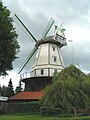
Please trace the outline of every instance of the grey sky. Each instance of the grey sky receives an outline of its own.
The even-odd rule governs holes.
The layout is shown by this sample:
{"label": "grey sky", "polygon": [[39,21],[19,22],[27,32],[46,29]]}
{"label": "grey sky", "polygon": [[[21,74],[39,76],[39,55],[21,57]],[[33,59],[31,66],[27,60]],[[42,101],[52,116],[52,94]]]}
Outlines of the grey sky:
{"label": "grey sky", "polygon": [[[81,69],[86,71],[90,71],[90,0],[26,0],[17,0],[19,1],[13,0],[3,0],[3,4],[7,6],[10,10],[12,15],[17,14],[24,23],[37,39],[39,39],[41,36],[44,29],[48,22],[48,21],[51,17],[55,20],[55,24],[59,25],[63,22],[66,29],[66,32],[65,30],[68,45],[67,46],[62,48],[62,52],[64,60],[66,66],[71,64],[73,58],[73,63],[78,65]],[[15,26],[19,35],[18,41],[19,41],[21,47],[21,51],[19,54],[19,59],[17,59],[14,63],[14,70],[16,73],[18,69],[25,60],[28,54],[29,54],[35,43],[31,39],[24,30],[24,33],[23,30],[17,25],[21,25],[20,24],[14,17],[15,21]],[[68,42],[68,40],[73,40],[73,42]],[[53,27],[51,31],[53,31],[54,28]]]}
{"label": "grey sky", "polygon": [[[49,0],[29,0],[27,1],[23,0],[19,0],[14,2],[11,0],[3,0],[4,4],[5,5],[11,10],[12,16],[15,12],[33,34],[37,38],[39,39],[41,36],[44,29],[47,24],[50,17],[53,17],[56,22],[56,24],[60,24],[59,25],[63,22],[66,29],[66,33],[67,41],[68,42],[69,38],[73,40],[73,60],[75,64],[90,64],[89,61],[90,45],[89,47],[90,40],[89,42],[90,37],[89,32],[90,32],[89,27],[90,29],[90,0]],[[18,61],[22,59],[24,61],[22,58],[24,57],[24,53],[27,56],[25,53],[29,54],[27,51],[32,49],[32,43],[34,46],[33,39],[31,42],[25,33],[19,27],[15,24],[18,30],[19,37],[19,41],[21,46],[21,51],[22,53],[20,55],[23,53],[23,57],[16,61]],[[68,46],[63,48],[63,52],[64,60],[66,65],[71,63],[72,51],[72,43],[68,43]],[[16,19],[15,21],[16,23],[20,25]],[[25,45],[26,43],[26,47]]]}

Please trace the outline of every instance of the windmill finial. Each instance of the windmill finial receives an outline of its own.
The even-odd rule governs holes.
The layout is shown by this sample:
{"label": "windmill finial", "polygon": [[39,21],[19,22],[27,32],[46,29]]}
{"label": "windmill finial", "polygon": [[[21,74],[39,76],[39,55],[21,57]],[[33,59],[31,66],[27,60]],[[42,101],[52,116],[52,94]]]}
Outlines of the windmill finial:
{"label": "windmill finial", "polygon": [[63,23],[59,26],[61,27],[59,27],[55,25],[55,29],[54,32],[55,36],[58,35],[65,37],[64,30],[65,32],[65,30],[62,25],[63,25]]}
{"label": "windmill finial", "polygon": [[58,28],[56,24],[55,27],[54,31],[55,35],[57,32],[57,28]]}

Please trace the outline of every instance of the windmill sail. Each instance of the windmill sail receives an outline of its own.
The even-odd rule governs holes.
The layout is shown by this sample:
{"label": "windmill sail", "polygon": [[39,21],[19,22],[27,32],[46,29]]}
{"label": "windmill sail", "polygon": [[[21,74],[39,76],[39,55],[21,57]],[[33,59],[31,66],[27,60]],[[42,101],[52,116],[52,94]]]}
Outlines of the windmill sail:
{"label": "windmill sail", "polygon": [[26,61],[22,66],[19,71],[18,74],[20,74],[27,64],[34,54],[36,52],[37,48],[35,47],[30,53]]}
{"label": "windmill sail", "polygon": [[20,19],[15,13],[15,16],[23,26],[33,39],[36,43],[37,41],[37,40],[28,29]]}
{"label": "windmill sail", "polygon": [[42,35],[42,38],[45,38],[52,26],[55,21],[51,18],[48,23],[45,30],[44,31]]}

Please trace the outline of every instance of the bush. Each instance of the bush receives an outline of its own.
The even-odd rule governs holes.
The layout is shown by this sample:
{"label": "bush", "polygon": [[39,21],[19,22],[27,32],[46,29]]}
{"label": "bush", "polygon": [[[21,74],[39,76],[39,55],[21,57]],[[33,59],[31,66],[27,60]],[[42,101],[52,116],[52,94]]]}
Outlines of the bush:
{"label": "bush", "polygon": [[8,106],[7,113],[27,113],[31,114],[35,113],[39,113],[40,106],[38,102],[17,102],[19,103],[15,102],[11,102],[13,103],[9,103]]}
{"label": "bush", "polygon": [[43,115],[53,115],[60,114],[61,113],[61,109],[60,108],[56,108],[44,106],[42,107],[40,107],[40,113]]}
{"label": "bush", "polygon": [[6,114],[5,113],[5,111],[1,109],[0,110],[0,115]]}
{"label": "bush", "polygon": [[19,104],[20,112],[25,112],[23,113],[28,112],[32,113],[35,112],[39,112],[40,106],[38,103],[39,102],[27,102],[29,103],[25,102],[23,103],[21,103]]}

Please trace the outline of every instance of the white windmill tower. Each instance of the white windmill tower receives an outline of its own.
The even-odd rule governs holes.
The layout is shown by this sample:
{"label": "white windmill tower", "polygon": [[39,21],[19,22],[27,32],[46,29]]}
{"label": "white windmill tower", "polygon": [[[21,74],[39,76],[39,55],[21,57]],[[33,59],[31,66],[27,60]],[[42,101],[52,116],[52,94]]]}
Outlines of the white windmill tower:
{"label": "white windmill tower", "polygon": [[61,49],[60,51],[61,47],[64,47],[62,46],[66,45],[66,39],[63,31],[59,29],[56,29],[55,31],[55,35],[49,36],[44,38],[40,40],[36,43],[36,47],[38,48],[36,56],[32,69],[31,75],[32,77],[43,76],[49,76],[47,77],[54,76],[52,75],[56,72],[60,72],[63,68],[64,70],[64,66],[63,59],[61,53]]}
{"label": "white windmill tower", "polygon": [[45,32],[42,39],[41,39],[37,41],[36,39],[26,27],[18,17],[19,16],[15,15],[16,17],[21,23],[29,33],[36,43],[35,46],[31,52],[28,59],[25,63],[21,68],[19,71],[19,73],[22,71],[30,59],[31,59],[35,52],[37,52],[36,55],[33,66],[32,67],[31,73],[31,77],[23,79],[22,81],[25,83],[25,90],[28,91],[39,91],[43,89],[44,87],[52,82],[52,77],[55,72],[60,72],[63,68],[64,70],[64,66],[63,59],[61,53],[61,47],[65,46],[66,44],[66,39],[64,33],[64,29],[60,28],[57,28],[57,26],[55,26],[55,30],[54,35],[48,36],[46,38],[46,36],[48,32],[52,26],[54,22],[55,21],[51,19],[49,23],[48,27]]}

